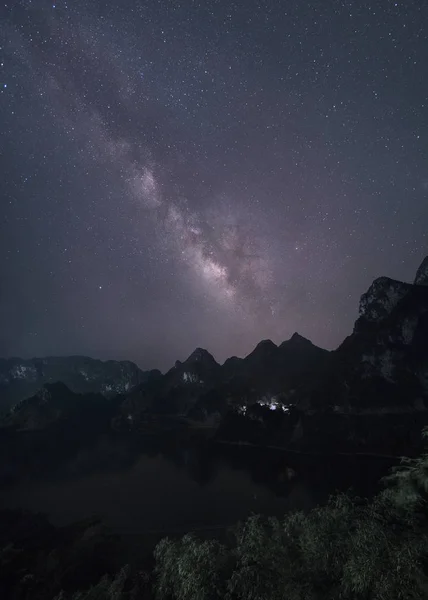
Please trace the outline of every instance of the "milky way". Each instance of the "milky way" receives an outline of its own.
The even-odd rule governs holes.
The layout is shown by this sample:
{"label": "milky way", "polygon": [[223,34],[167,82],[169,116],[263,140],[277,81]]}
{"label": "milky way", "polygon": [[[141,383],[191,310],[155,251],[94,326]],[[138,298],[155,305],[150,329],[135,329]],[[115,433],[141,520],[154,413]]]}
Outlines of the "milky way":
{"label": "milky way", "polygon": [[1,232],[2,272],[0,353],[4,355],[88,354],[102,358],[130,358],[144,367],[166,367],[202,345],[221,360],[232,354],[244,355],[262,338],[281,342],[297,330],[321,346],[334,348],[351,330],[360,297],[375,276],[384,275],[408,280],[427,250],[428,212],[427,178],[428,90],[424,69],[428,52],[428,9],[417,2],[280,3],[244,2],[171,3],[22,1],[6,3],[1,10],[1,89],[2,205],[6,208]]}

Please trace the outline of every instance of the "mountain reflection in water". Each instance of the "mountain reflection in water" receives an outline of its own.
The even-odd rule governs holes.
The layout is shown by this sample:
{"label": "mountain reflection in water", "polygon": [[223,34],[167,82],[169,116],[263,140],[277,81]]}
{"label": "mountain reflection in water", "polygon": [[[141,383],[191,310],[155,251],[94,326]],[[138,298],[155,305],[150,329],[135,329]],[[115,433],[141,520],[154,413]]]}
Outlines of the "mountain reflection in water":
{"label": "mountain reflection in water", "polygon": [[251,447],[216,444],[205,440],[181,441],[177,439],[139,438],[116,435],[104,435],[86,442],[50,440],[40,434],[26,434],[8,443],[8,459],[1,459],[2,492],[0,496],[0,508],[20,507],[45,513],[54,524],[60,525],[97,515],[115,532],[123,534],[149,533],[163,535],[193,531],[222,529],[254,513],[280,515],[290,510],[307,510],[327,500],[329,494],[351,488],[360,495],[370,496],[378,489],[377,482],[392,464],[391,460],[365,457],[315,457]]}

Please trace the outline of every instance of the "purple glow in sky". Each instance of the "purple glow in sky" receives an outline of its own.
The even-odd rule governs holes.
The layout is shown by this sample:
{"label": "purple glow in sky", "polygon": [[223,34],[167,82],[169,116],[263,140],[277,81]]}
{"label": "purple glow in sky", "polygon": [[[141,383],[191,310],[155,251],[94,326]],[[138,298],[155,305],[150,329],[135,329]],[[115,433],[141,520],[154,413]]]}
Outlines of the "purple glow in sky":
{"label": "purple glow in sky", "polygon": [[409,280],[428,251],[428,83],[424,69],[428,59],[428,6],[421,2],[246,2],[183,2],[81,1],[51,3],[14,1],[0,7],[0,128],[2,188],[0,322],[0,355],[34,356],[68,354],[135,360],[142,368],[167,368],[199,346],[209,349],[220,362],[230,355],[246,355],[262,338],[280,342],[296,331],[322,346],[333,349],[351,332],[360,296],[377,275]]}

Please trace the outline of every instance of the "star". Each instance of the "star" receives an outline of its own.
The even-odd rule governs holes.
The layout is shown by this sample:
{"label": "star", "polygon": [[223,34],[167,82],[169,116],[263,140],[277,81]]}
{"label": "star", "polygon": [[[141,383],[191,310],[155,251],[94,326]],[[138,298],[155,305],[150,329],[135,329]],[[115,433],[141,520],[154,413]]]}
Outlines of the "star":
{"label": "star", "polygon": [[[280,343],[296,330],[320,346],[333,349],[351,332],[360,294],[381,274],[409,281],[427,248],[426,80],[423,62],[427,41],[428,3],[413,3],[407,7],[375,1],[368,7],[350,10],[346,3],[313,3],[310,10],[300,4],[288,15],[281,4],[248,1],[243,9],[220,0],[205,11],[175,2],[167,11],[163,3],[148,3],[144,9],[111,0],[67,3],[53,1],[51,11],[39,11],[35,2],[22,2],[0,20],[2,63],[0,145],[8,150],[2,158],[4,204],[0,229],[2,292],[0,355],[89,353],[101,358],[122,355],[146,368],[166,368],[198,346],[208,348],[220,362],[231,355],[244,356],[263,338]],[[77,318],[85,327],[72,327]]]}

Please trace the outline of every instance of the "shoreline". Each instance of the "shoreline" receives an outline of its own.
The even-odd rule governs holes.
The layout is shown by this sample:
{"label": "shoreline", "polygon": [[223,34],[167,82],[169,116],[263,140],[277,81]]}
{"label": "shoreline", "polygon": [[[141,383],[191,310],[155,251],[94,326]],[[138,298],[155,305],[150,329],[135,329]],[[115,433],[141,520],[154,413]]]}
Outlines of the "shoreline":
{"label": "shoreline", "polygon": [[367,452],[330,452],[326,453],[318,452],[307,452],[293,449],[289,449],[281,446],[261,445],[248,442],[241,442],[243,441],[236,442],[224,440],[214,440],[214,444],[237,446],[242,446],[279,451],[291,454],[297,454],[309,456],[322,457],[332,456],[367,457],[400,460],[406,455],[394,455],[377,453]]}

